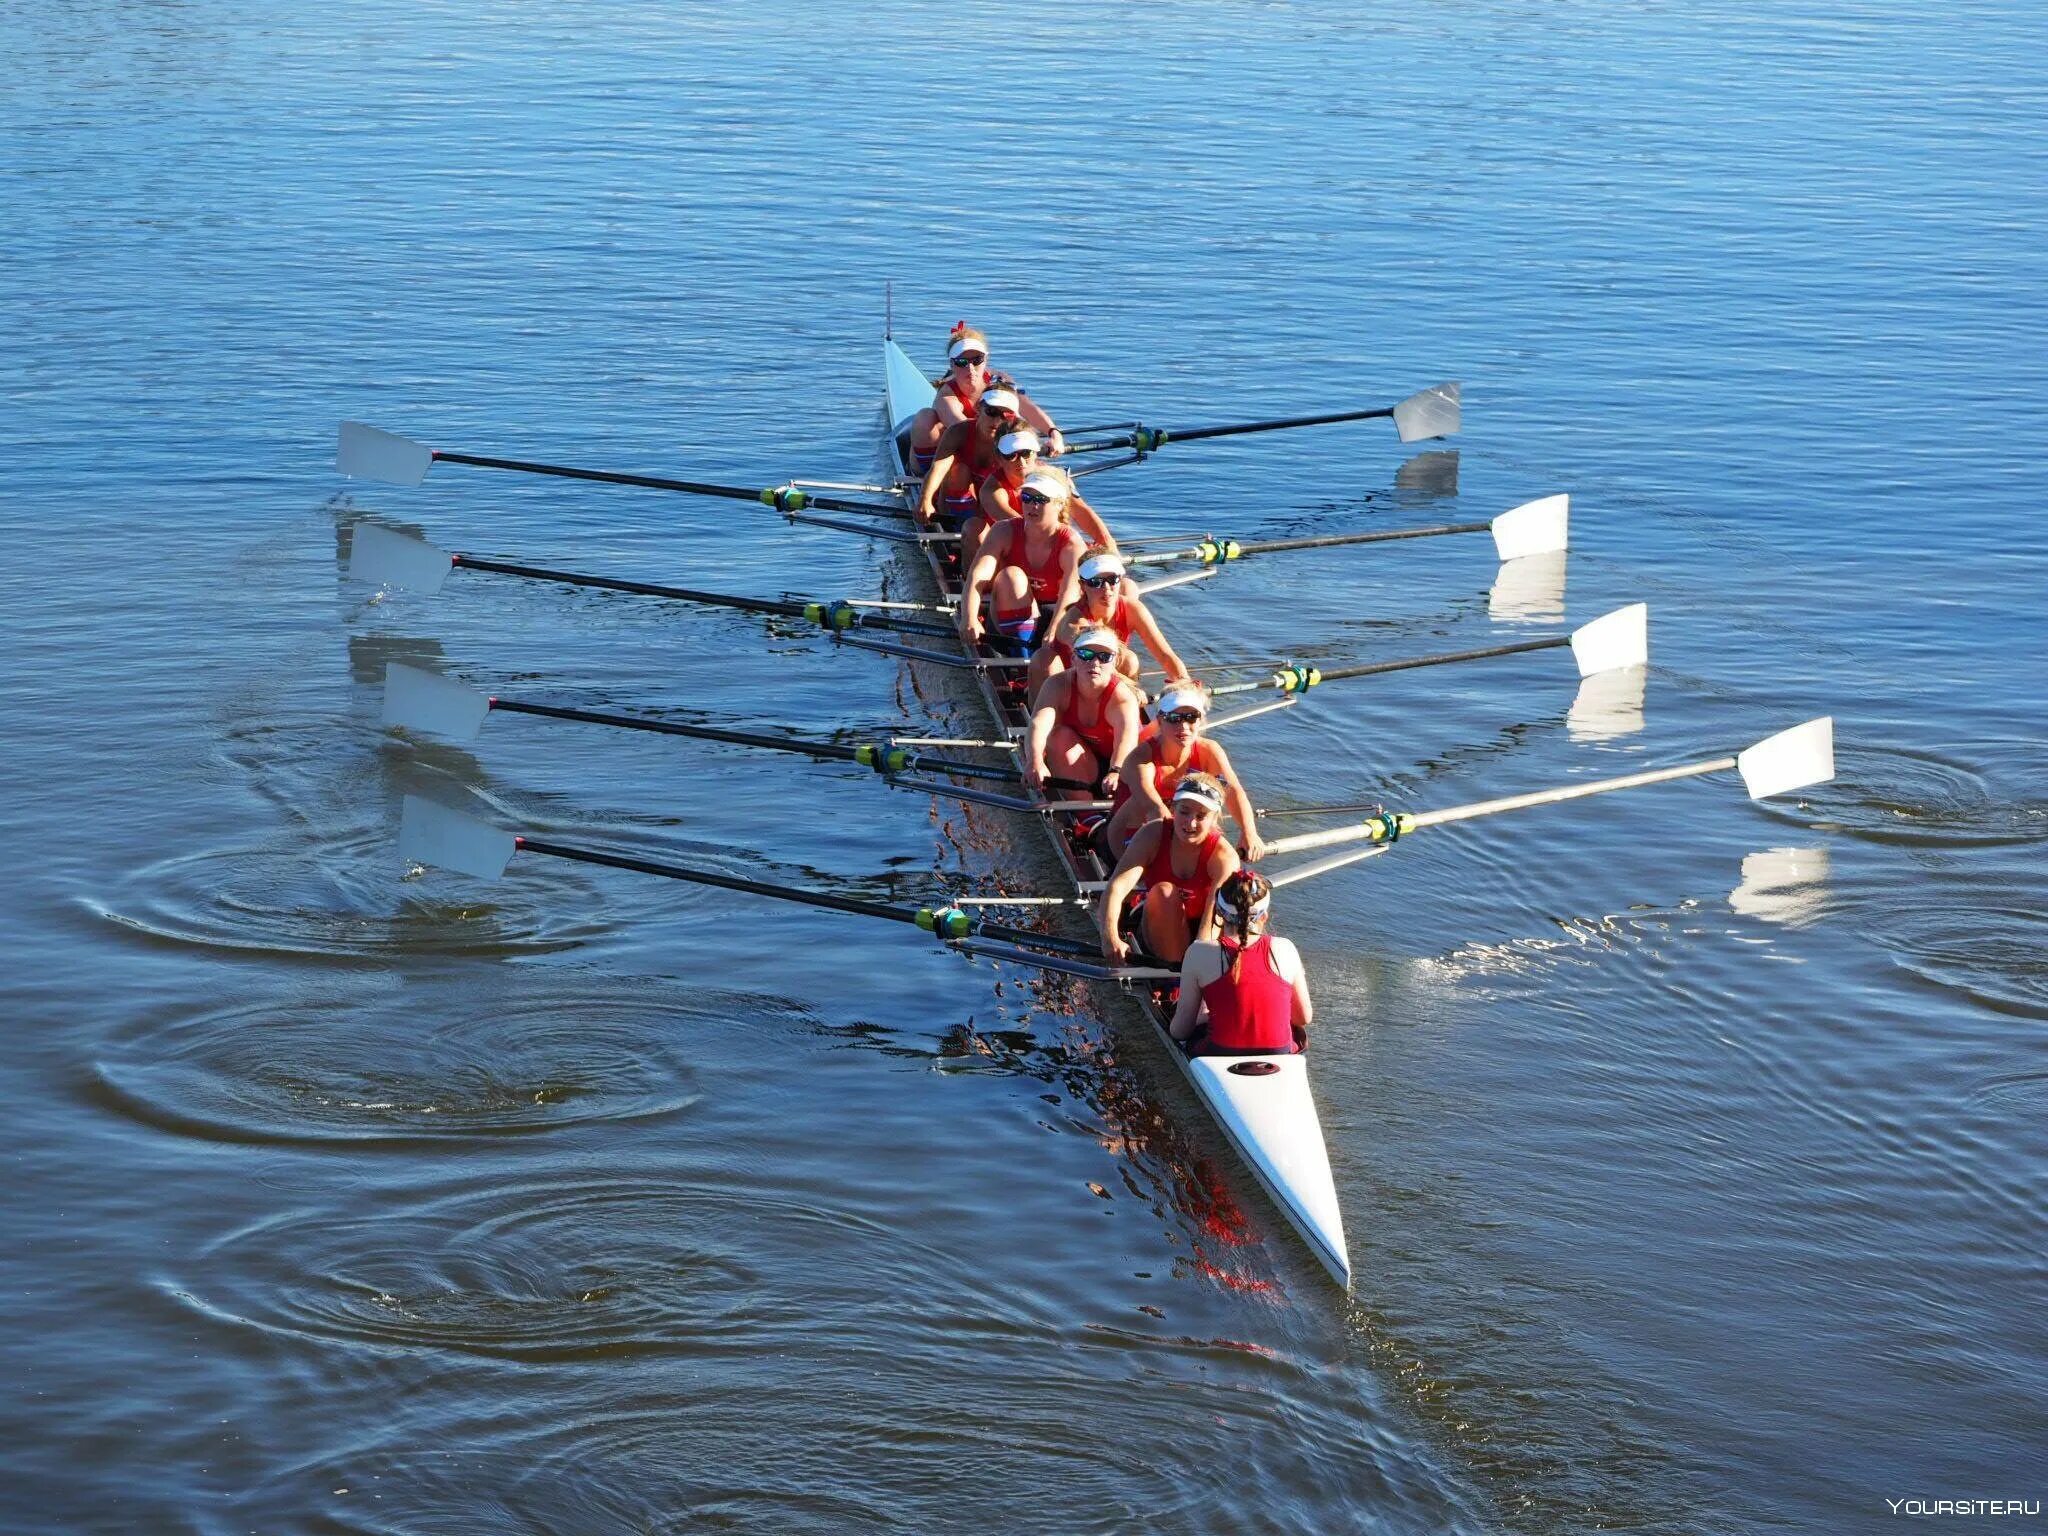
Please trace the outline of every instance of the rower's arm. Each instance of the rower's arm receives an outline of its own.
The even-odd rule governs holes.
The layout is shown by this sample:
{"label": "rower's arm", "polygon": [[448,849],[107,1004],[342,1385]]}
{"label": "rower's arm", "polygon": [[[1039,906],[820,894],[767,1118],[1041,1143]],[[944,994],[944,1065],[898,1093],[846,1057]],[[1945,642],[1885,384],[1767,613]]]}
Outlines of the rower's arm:
{"label": "rower's arm", "polygon": [[1133,625],[1137,636],[1164,669],[1168,679],[1190,676],[1186,665],[1166,639],[1161,629],[1142,600],[1133,595],[1124,599],[1132,607]]}
{"label": "rower's arm", "polygon": [[936,520],[936,502],[941,487],[952,470],[957,454],[945,448],[943,434],[939,446],[935,448],[933,460],[921,488],[917,516],[919,523],[930,525]]}
{"label": "rower's arm", "polygon": [[959,599],[957,621],[963,635],[977,641],[980,637],[982,602],[999,567],[995,538],[984,540]]}
{"label": "rower's arm", "polygon": [[1150,849],[1141,857],[1138,850],[1148,842],[1149,827],[1132,839],[1106,885],[1098,906],[1097,923],[1103,938],[1105,952],[1112,958],[1120,959],[1116,952],[1123,942],[1120,925],[1122,909],[1141,877]]}
{"label": "rower's arm", "polygon": [[1204,1010],[1202,988],[1216,979],[1216,967],[1211,963],[1210,946],[1197,944],[1191,946],[1182,963],[1178,1000],[1174,1015],[1168,1031],[1175,1040],[1185,1040],[1194,1034],[1200,1025]]}
{"label": "rower's arm", "polygon": [[1135,797],[1147,802],[1153,810],[1147,821],[1170,817],[1171,810],[1158,790],[1156,766],[1148,773],[1147,764],[1139,757],[1144,743],[1138,742],[1121,762],[1120,777],[1123,784],[1131,789]]}
{"label": "rower's arm", "polygon": [[1292,1023],[1304,1031],[1313,1021],[1314,1010],[1305,969],[1297,948],[1288,940],[1278,940],[1287,944],[1293,957],[1293,1008]]}
{"label": "rower's arm", "polygon": [[1035,784],[1046,776],[1045,755],[1051,732],[1057,720],[1057,710],[1051,699],[1052,689],[1050,685],[1041,691],[1041,703],[1033,712],[1024,745],[1024,758],[1023,767],[1027,782]]}
{"label": "rower's arm", "polygon": [[[1240,868],[1242,862],[1235,848],[1227,842],[1222,842],[1214,855],[1215,863],[1209,872],[1209,887],[1212,892],[1216,890]],[[1213,899],[1196,923],[1194,933],[1195,939],[1215,939],[1218,929],[1218,921]]]}
{"label": "rower's arm", "polygon": [[1215,750],[1221,779],[1225,787],[1227,807],[1238,826],[1249,858],[1255,863],[1264,856],[1264,844],[1258,833],[1255,810],[1225,751],[1212,739],[1210,744]]}
{"label": "rower's arm", "polygon": [[1050,456],[1056,456],[1064,451],[1064,440],[1060,430],[1046,411],[1029,396],[1020,390],[1018,394],[1021,417],[1046,439]]}
{"label": "rower's arm", "polygon": [[1102,544],[1114,549],[1118,547],[1115,537],[1099,513],[1076,491],[1071,495],[1069,503],[1070,522],[1092,542]]}
{"label": "rower's arm", "polygon": [[1141,728],[1139,708],[1132,687],[1112,684],[1115,690],[1114,718],[1109,759],[1110,770],[1121,780],[1123,766],[1137,745]]}

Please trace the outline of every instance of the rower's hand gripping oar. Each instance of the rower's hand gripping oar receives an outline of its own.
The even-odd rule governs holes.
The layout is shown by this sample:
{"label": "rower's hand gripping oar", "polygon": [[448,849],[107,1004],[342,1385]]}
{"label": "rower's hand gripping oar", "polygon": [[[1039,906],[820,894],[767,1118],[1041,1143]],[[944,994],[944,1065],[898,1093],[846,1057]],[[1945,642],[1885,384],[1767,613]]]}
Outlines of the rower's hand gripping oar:
{"label": "rower's hand gripping oar", "polygon": [[[1118,982],[1167,979],[1178,973],[1095,965],[1087,958],[1100,952],[1095,944],[988,921],[955,907],[913,908],[728,875],[714,871],[521,836],[501,830],[437,802],[410,794],[403,801],[400,832],[400,855],[411,863],[430,865],[489,881],[502,878],[516,853],[525,852],[645,874],[918,927],[950,947],[967,949],[976,937],[1005,941],[1000,957],[1065,973]],[[1013,946],[1031,946],[1037,953]]]}
{"label": "rower's hand gripping oar", "polygon": [[1352,825],[1267,841],[1268,856],[1358,842],[1391,843],[1415,830],[1659,783],[1731,770],[1739,772],[1750,799],[1765,799],[1833,779],[1833,717],[1821,717],[1773,735],[1736,754],[1666,768],[1420,813],[1384,813]]}
{"label": "rower's hand gripping oar", "polygon": [[1470,533],[1491,533],[1499,559],[1505,561],[1566,550],[1568,544],[1569,495],[1558,494],[1527,502],[1488,520],[1442,525],[1262,541],[1210,537],[1197,544],[1164,551],[1142,551],[1125,557],[1126,565],[1163,564],[1189,559],[1211,566],[1258,554],[1393,542]]}
{"label": "rower's hand gripping oar", "polygon": [[[1327,669],[1292,663],[1257,681],[1218,685],[1211,691],[1214,696],[1274,689],[1291,699],[1327,682],[1568,647],[1581,678],[1647,663],[1647,604],[1637,603],[1613,611],[1567,634],[1480,648]],[[1279,706],[1267,705],[1209,722],[1212,730]]]}
{"label": "rower's hand gripping oar", "polygon": [[[887,777],[910,772],[935,772],[1005,782],[1020,782],[1021,770],[920,753],[886,743],[841,744],[803,737],[792,733],[756,731],[640,717],[574,707],[535,703],[489,695],[434,672],[395,661],[387,665],[382,719],[385,724],[460,742],[474,741],[488,715],[495,711],[797,754],[819,760],[857,763]],[[1056,780],[1061,787],[1087,790],[1093,786],[1072,780]]]}
{"label": "rower's hand gripping oar", "polygon": [[1422,391],[1394,405],[1339,412],[1197,428],[1171,430],[1135,425],[1132,431],[1109,437],[1066,443],[1066,452],[1075,453],[1129,449],[1142,456],[1172,442],[1184,442],[1378,418],[1392,418],[1403,443],[1454,435],[1461,425],[1460,384],[1453,380]]}
{"label": "rower's hand gripping oar", "polygon": [[906,619],[869,611],[856,601],[829,602],[764,599],[592,575],[455,554],[374,523],[358,522],[353,527],[348,574],[376,586],[399,587],[428,594],[437,593],[452,569],[461,568],[588,588],[618,591],[782,617],[803,618],[832,631],[861,628],[949,637],[957,632],[949,625]]}
{"label": "rower's hand gripping oar", "polygon": [[409,487],[419,485],[436,461],[546,476],[659,489],[688,494],[756,502],[789,514],[809,508],[870,514],[902,520],[910,516],[904,506],[813,495],[793,486],[754,488],[640,474],[588,469],[434,449],[425,444],[360,422],[343,421],[338,432],[337,467],[343,475]]}

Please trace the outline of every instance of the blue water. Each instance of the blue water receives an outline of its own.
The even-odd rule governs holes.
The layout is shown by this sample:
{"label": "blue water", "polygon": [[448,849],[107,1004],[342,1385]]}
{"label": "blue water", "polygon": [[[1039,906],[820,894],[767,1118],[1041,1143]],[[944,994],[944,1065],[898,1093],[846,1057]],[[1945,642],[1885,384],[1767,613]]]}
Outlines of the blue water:
{"label": "blue water", "polygon": [[[182,5],[0,5],[0,509],[6,534],[4,1062],[12,1107],[0,1492],[19,1531],[881,1530],[1866,1531],[1893,1521],[1887,1500],[2044,1496],[2048,749],[2043,748],[2047,53],[2032,12],[2003,5],[905,7],[363,4],[322,9],[194,0]],[[746,483],[875,476],[885,284],[899,339],[932,364],[961,316],[1059,417],[1183,426],[1376,402],[1462,378],[1466,432],[1418,453],[1377,425],[1178,447],[1089,483],[1121,533],[1271,536],[1478,519],[1556,490],[1574,497],[1565,579],[1499,573],[1480,539],[1257,559],[1157,602],[1176,644],[1205,663],[1414,655],[1556,633],[1631,600],[1651,604],[1652,664],[1640,698],[1582,694],[1558,652],[1334,685],[1230,740],[1262,806],[1372,799],[1415,810],[1721,754],[1819,712],[1837,718],[1840,777],[1768,805],[1717,777],[1440,831],[1283,895],[1318,991],[1316,1084],[1359,1279],[1339,1296],[1249,1183],[1133,1018],[1104,998],[831,916],[579,867],[542,865],[493,887],[402,866],[392,836],[401,794],[471,795],[502,822],[901,901],[1050,878],[1044,854],[1004,825],[837,768],[505,717],[463,749],[382,730],[383,667],[408,660],[523,696],[811,731],[975,728],[944,681],[747,617],[456,574],[441,595],[377,594],[340,578],[347,530],[367,516],[467,551],[741,592],[836,597],[915,587],[879,546],[730,503],[441,468],[416,492],[339,480],[332,432],[353,416],[457,448]]]}

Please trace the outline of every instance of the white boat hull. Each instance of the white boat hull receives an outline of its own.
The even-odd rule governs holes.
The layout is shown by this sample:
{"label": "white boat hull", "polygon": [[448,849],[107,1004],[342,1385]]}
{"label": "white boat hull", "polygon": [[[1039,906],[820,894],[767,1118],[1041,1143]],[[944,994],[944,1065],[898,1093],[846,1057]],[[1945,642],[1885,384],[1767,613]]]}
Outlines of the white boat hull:
{"label": "white boat hull", "polygon": [[[1188,1057],[1170,1037],[1167,1016],[1146,991],[1130,993],[1244,1162],[1323,1265],[1344,1286],[1350,1285],[1351,1271],[1341,1213],[1323,1134],[1311,1092],[1305,1055]],[[934,385],[892,340],[884,343],[888,422],[896,463],[906,465],[908,429],[915,415],[933,402]],[[1073,883],[1101,881],[1107,873],[1090,857],[1085,868],[1050,817],[1039,818]],[[1005,705],[984,670],[975,674],[991,717],[1014,735],[1023,724],[1018,711]],[[945,596],[957,596],[957,584],[933,545],[926,548],[933,580]]]}

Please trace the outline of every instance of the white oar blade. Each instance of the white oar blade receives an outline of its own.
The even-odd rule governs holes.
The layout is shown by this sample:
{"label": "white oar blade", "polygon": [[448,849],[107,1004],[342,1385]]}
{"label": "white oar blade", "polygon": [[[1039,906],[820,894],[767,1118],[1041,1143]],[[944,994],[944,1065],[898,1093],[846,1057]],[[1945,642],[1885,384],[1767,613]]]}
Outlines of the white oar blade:
{"label": "white oar blade", "polygon": [[490,699],[481,692],[427,670],[396,662],[387,665],[382,719],[385,724],[458,741],[474,741],[491,709]]}
{"label": "white oar blade", "polygon": [[1581,679],[1620,668],[1644,665],[1648,658],[1647,631],[1647,604],[1637,603],[1614,611],[1576,629],[1569,639]]}
{"label": "white oar blade", "polygon": [[500,879],[517,848],[516,838],[463,813],[418,796],[407,796],[403,803],[400,833],[400,855],[409,862],[443,868],[484,880]]}
{"label": "white oar blade", "polygon": [[1565,550],[1568,544],[1569,498],[1568,494],[1556,494],[1522,504],[1493,518],[1491,528],[1499,558],[1504,561]]}
{"label": "white oar blade", "polygon": [[1736,765],[1752,800],[1790,792],[1834,778],[1833,731],[1832,717],[1821,717],[1773,735],[1737,755]]}
{"label": "white oar blade", "polygon": [[354,524],[348,570],[351,577],[379,586],[396,586],[431,594],[439,590],[452,566],[453,558],[447,551],[373,523]]}
{"label": "white oar blade", "polygon": [[343,475],[380,481],[405,486],[417,486],[422,482],[433,461],[432,449],[421,443],[360,422],[345,421],[340,424],[337,448],[337,467]]}
{"label": "white oar blade", "polygon": [[1403,443],[1457,434],[1461,426],[1460,382],[1450,381],[1418,393],[1393,406],[1393,416],[1400,438]]}

